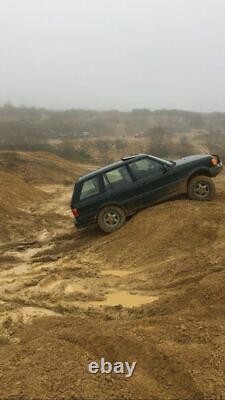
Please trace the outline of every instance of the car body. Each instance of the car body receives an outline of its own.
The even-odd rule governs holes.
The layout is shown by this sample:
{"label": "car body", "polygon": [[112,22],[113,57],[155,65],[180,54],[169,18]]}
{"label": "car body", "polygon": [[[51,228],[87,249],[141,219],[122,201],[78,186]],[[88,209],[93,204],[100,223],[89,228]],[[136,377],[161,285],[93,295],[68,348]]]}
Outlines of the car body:
{"label": "car body", "polygon": [[[126,218],[127,217],[146,207],[173,197],[179,194],[187,193],[190,181],[198,176],[212,178],[219,174],[223,166],[219,156],[215,155],[193,155],[174,161],[164,160],[160,158],[145,154],[140,154],[129,157],[126,157],[117,162],[96,170],[80,178],[75,185],[71,203],[71,208],[75,218],[75,227],[81,228],[97,222],[101,211],[110,207],[122,210]],[[197,196],[196,200],[204,200],[208,197],[203,198]],[[199,194],[203,189],[203,183],[199,190]]]}

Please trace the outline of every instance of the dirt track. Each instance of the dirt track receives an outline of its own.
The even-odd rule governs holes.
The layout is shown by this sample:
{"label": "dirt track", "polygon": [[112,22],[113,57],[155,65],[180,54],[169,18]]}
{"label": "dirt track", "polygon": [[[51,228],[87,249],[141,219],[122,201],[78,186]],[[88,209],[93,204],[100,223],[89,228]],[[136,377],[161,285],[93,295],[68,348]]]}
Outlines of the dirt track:
{"label": "dirt track", "polygon": [[[41,204],[37,212],[41,221],[51,221],[51,216],[59,217],[58,223],[48,223],[32,236],[32,240],[17,241],[1,244],[0,283],[1,324],[0,349],[1,368],[0,375],[0,399],[108,399],[213,399],[225,394],[225,313],[225,176],[221,175],[218,180],[218,194],[213,202],[202,204],[182,199],[168,202],[141,212],[131,219],[119,232],[106,236],[94,228],[86,231],[77,232],[73,229],[68,204],[71,193],[71,187],[60,185],[38,185],[35,189],[44,193],[48,200]],[[113,362],[123,360],[137,361],[137,369],[130,381],[118,376],[94,375],[87,374],[87,364],[102,357]]]}

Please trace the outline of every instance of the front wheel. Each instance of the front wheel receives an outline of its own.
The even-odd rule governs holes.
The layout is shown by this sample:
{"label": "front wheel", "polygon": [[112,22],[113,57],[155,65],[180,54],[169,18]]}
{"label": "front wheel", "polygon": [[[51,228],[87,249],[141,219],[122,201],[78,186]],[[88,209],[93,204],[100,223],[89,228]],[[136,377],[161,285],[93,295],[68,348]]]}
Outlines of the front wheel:
{"label": "front wheel", "polygon": [[107,232],[105,233],[110,233],[115,231],[122,227],[126,220],[126,215],[124,211],[124,210],[119,207],[115,206],[111,205],[113,206],[108,206],[102,209],[99,214],[98,217],[98,225],[102,231]]}
{"label": "front wheel", "polygon": [[189,184],[188,185],[188,194],[189,198],[193,200],[204,201],[209,201],[214,197],[215,193],[215,185],[212,179],[208,177],[204,176],[197,176],[190,180]]}

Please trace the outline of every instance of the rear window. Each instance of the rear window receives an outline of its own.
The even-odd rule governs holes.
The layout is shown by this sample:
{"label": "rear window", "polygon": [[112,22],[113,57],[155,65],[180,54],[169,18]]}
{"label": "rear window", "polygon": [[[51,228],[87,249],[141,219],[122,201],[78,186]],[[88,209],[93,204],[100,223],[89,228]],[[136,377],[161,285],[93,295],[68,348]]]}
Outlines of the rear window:
{"label": "rear window", "polygon": [[123,185],[132,181],[131,177],[126,167],[124,166],[123,166],[116,169],[114,169],[106,173],[105,174],[104,181],[106,188],[106,189],[113,188],[119,188],[125,186]]}
{"label": "rear window", "polygon": [[100,193],[100,191],[98,179],[97,177],[90,179],[84,182],[82,187],[80,196],[80,200],[86,199],[90,197],[94,196]]}

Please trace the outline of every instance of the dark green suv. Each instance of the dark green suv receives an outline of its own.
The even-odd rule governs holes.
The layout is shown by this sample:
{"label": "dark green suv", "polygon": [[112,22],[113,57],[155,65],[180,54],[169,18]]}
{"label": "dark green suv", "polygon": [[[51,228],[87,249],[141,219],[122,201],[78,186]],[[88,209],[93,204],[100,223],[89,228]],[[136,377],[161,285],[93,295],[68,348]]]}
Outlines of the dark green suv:
{"label": "dark green suv", "polygon": [[212,178],[219,174],[223,166],[218,156],[214,155],[199,155],[191,156],[175,161],[168,161],[149,155],[142,154],[124,158],[120,161],[97,170],[80,178],[75,185],[71,203],[71,207],[75,220],[75,227],[81,228],[93,223],[97,223],[102,230],[109,233],[115,231],[123,225],[127,217],[148,206],[154,204],[183,193],[188,193],[190,199],[197,200],[211,200],[215,192],[215,186]]}

